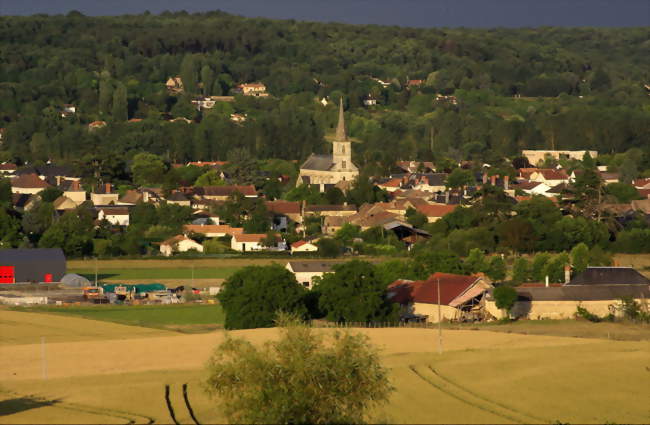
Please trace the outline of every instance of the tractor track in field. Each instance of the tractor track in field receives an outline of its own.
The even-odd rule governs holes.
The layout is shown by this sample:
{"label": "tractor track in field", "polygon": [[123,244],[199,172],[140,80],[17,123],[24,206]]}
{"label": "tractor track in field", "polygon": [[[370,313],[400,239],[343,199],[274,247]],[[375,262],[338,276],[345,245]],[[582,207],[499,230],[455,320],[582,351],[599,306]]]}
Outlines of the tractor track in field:
{"label": "tractor track in field", "polygon": [[457,400],[470,406],[479,409],[515,423],[530,423],[535,422],[548,423],[549,421],[523,413],[478,395],[451,381],[443,377],[432,368],[428,366],[430,377],[418,370],[415,365],[410,365],[409,368],[415,375],[434,388]]}

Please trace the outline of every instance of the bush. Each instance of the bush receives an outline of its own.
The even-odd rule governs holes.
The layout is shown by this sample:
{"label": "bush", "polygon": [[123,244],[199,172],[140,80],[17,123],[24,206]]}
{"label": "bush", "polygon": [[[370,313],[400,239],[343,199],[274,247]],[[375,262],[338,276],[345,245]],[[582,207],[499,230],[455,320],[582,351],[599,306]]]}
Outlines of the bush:
{"label": "bush", "polygon": [[571,259],[573,270],[577,273],[581,273],[586,269],[589,264],[590,257],[590,253],[589,249],[587,245],[583,243],[580,243],[571,250]]}
{"label": "bush", "polygon": [[531,269],[531,276],[534,281],[543,281],[545,278],[545,269],[547,263],[551,257],[551,255],[547,253],[538,253],[534,258],[532,262]]}
{"label": "bush", "polygon": [[565,282],[565,267],[569,262],[569,255],[565,253],[561,253],[554,256],[547,262],[543,270],[544,276],[548,276],[550,282],[557,283],[561,283]]}
{"label": "bush", "polygon": [[522,257],[519,257],[515,259],[513,266],[512,281],[518,284],[529,281],[530,276],[530,266],[529,261]]}
{"label": "bush", "polygon": [[376,408],[387,402],[392,389],[388,377],[388,370],[381,365],[377,351],[364,336],[341,332],[331,334],[315,333],[310,328],[295,321],[282,320],[281,337],[258,348],[246,340],[228,337],[218,348],[208,362],[206,388],[208,393],[218,399],[229,423],[294,423],[298,424],[347,423],[352,424],[363,423]]}
{"label": "bush", "polygon": [[505,279],[506,275],[506,266],[505,262],[501,256],[497,255],[491,258],[487,271],[488,277],[495,281],[501,281]]}
{"label": "bush", "polygon": [[497,308],[504,310],[509,313],[512,308],[517,300],[518,296],[516,290],[509,286],[500,286],[495,288],[493,292],[493,296],[495,300],[495,304]]}
{"label": "bush", "polygon": [[583,306],[578,305],[576,311],[576,317],[582,318],[587,320],[591,322],[597,323],[602,321],[602,319],[598,316],[590,312],[585,308],[581,307]]}
{"label": "bush", "polygon": [[230,250],[230,246],[226,245],[222,242],[216,239],[208,239],[203,242],[204,253],[209,254],[217,254],[224,253]]}
{"label": "bush", "polygon": [[323,237],[316,244],[318,248],[318,252],[320,256],[332,258],[340,256],[342,252],[342,245],[336,240],[331,238],[327,238]]}

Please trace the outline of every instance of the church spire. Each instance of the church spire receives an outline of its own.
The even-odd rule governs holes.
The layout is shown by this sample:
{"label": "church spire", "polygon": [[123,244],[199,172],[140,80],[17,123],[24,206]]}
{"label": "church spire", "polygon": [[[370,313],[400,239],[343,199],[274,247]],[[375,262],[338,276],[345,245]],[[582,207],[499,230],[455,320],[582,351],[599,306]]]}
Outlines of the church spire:
{"label": "church spire", "polygon": [[346,141],[348,140],[345,123],[342,96],[340,101],[338,125],[336,131],[335,137],[335,141]]}

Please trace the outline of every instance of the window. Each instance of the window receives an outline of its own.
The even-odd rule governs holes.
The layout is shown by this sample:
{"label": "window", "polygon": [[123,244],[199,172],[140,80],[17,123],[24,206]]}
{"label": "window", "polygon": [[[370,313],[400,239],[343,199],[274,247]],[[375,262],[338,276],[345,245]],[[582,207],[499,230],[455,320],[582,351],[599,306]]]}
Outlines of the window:
{"label": "window", "polygon": [[341,149],[340,150],[342,154],[345,154],[345,146],[343,145],[341,145]]}
{"label": "window", "polygon": [[346,167],[346,161],[342,161],[342,168],[345,169]]}

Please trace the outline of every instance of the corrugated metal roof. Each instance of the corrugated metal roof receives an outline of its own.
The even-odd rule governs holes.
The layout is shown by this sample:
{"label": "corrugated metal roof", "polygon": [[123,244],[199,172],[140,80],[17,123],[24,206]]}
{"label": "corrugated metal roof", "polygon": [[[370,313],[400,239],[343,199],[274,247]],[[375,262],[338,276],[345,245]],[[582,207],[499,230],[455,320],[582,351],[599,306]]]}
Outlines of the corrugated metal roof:
{"label": "corrugated metal roof", "polygon": [[633,268],[627,267],[588,267],[585,271],[579,274],[566,284],[571,286],[578,285],[650,285],[650,280],[645,277]]}
{"label": "corrugated metal roof", "polygon": [[23,263],[31,263],[39,261],[43,261],[60,260],[65,261],[65,257],[63,251],[59,248],[38,248],[36,249],[10,249],[0,250],[0,265]]}

